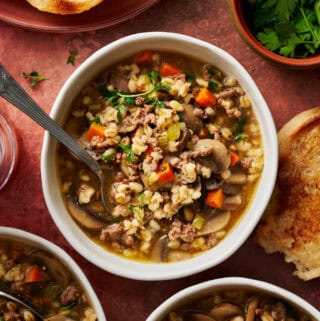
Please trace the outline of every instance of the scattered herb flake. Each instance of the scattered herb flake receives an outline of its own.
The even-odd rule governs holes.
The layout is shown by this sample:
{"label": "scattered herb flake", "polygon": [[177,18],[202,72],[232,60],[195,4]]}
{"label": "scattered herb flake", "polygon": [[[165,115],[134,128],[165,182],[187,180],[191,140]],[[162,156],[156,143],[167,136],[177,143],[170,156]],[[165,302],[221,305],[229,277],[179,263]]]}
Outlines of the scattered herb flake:
{"label": "scattered herb flake", "polygon": [[71,64],[74,65],[74,63],[75,59],[78,54],[78,50],[76,49],[72,50],[69,50],[69,55],[67,59],[67,64]]}
{"label": "scattered herb flake", "polygon": [[243,117],[234,124],[233,130],[232,134],[234,135],[234,142],[237,143],[241,141],[243,137],[244,127],[247,123],[247,118],[245,117]]}
{"label": "scattered herb flake", "polygon": [[129,145],[120,144],[117,146],[123,150],[126,155],[126,158],[129,163],[134,163],[136,161],[136,157],[132,150],[131,146]]}
{"label": "scattered herb flake", "polygon": [[23,78],[29,80],[30,82],[30,88],[31,88],[35,87],[38,83],[44,80],[49,79],[47,77],[39,75],[40,74],[36,71],[33,71],[28,74],[27,75],[24,71],[23,74]]}

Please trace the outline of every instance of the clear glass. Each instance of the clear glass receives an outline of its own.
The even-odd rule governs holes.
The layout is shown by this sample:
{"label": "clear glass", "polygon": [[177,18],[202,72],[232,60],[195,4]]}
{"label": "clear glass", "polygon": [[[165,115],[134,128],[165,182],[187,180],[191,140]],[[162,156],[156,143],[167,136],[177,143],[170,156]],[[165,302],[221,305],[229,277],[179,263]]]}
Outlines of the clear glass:
{"label": "clear glass", "polygon": [[8,120],[0,113],[0,190],[5,186],[9,179],[15,167],[17,159],[17,142],[15,134],[13,129]]}

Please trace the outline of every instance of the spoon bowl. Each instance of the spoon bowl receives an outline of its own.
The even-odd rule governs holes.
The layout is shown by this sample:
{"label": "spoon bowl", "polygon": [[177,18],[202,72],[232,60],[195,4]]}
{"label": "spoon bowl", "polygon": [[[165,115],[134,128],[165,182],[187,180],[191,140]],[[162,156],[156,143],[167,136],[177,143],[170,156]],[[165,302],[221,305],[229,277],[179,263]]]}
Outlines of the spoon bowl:
{"label": "spoon bowl", "polygon": [[0,64],[0,96],[15,106],[21,111],[38,123],[39,125],[45,129],[60,142],[64,145],[74,154],[89,167],[92,172],[98,177],[100,184],[101,199],[107,213],[111,213],[111,203],[108,197],[112,179],[113,179],[115,170],[108,166],[102,166],[83,149],[68,133],[63,130],[61,126],[45,113],[37,104],[26,92],[12,77],[3,66],[4,65]]}

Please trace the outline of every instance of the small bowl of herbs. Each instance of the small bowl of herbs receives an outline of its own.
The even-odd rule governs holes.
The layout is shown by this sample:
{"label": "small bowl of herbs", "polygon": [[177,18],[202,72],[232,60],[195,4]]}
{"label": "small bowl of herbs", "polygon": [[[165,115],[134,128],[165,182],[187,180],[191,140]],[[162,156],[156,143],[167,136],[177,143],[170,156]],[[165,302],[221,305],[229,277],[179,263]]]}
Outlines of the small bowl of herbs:
{"label": "small bowl of herbs", "polygon": [[320,0],[230,0],[230,5],[235,25],[241,36],[250,47],[260,55],[268,60],[288,67],[299,68],[311,68],[320,66]]}

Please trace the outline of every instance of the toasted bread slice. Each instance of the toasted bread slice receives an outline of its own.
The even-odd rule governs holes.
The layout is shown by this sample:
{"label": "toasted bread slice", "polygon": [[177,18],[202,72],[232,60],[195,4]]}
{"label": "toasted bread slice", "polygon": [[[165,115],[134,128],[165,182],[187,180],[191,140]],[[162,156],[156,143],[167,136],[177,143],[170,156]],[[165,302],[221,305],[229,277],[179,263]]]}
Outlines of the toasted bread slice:
{"label": "toasted bread slice", "polygon": [[95,6],[102,2],[104,0],[27,0],[30,4],[38,9],[38,10],[56,14],[60,14],[64,15],[71,14],[77,14],[90,9]]}
{"label": "toasted bread slice", "polygon": [[278,133],[279,143],[279,169],[277,181],[273,196],[265,215],[257,229],[256,240],[264,248],[267,253],[272,253],[278,251],[284,253],[286,262],[293,262],[296,267],[295,275],[304,280],[309,280],[320,276],[320,106],[299,114],[289,121]]}

